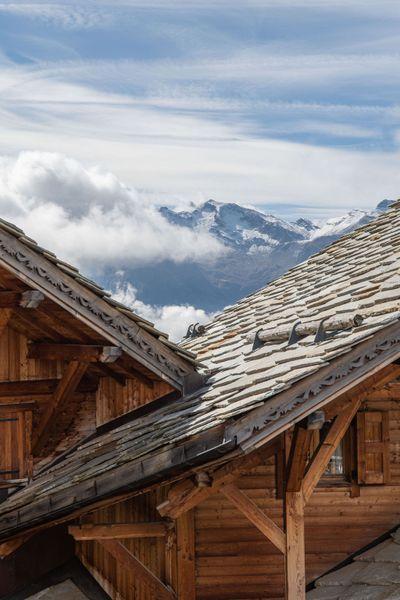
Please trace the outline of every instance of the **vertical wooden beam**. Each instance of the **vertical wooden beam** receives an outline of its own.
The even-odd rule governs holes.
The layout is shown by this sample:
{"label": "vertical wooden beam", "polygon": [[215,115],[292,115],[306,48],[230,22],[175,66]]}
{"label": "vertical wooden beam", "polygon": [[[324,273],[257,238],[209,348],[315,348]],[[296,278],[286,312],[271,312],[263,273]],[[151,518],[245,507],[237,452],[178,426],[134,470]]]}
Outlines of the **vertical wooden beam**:
{"label": "vertical wooden beam", "polygon": [[177,560],[178,582],[178,596],[179,600],[195,600],[196,596],[195,565],[195,536],[194,511],[193,509],[181,515],[177,520]]}
{"label": "vertical wooden beam", "polygon": [[286,547],[285,562],[285,596],[286,600],[306,600],[305,590],[306,581],[305,574],[305,553],[304,530],[304,501],[302,492],[291,492],[287,491],[285,498]]}
{"label": "vertical wooden beam", "polygon": [[302,424],[296,424],[291,445],[287,469],[286,491],[291,492],[297,492],[301,490],[304,474],[309,456],[310,447],[313,439],[314,432],[308,429]]}

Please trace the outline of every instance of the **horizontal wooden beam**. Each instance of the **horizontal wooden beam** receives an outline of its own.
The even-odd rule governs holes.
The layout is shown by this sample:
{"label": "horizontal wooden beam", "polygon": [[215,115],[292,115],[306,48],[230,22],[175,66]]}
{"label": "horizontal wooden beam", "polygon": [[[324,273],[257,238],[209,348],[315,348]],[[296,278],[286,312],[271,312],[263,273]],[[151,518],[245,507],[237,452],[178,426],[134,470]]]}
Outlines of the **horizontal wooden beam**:
{"label": "horizontal wooden beam", "polygon": [[[61,379],[57,379],[52,379],[31,380],[11,381],[0,381],[0,408],[1,406],[1,400],[5,398],[28,397],[39,395],[50,395],[54,393]],[[98,381],[94,379],[83,378],[78,387],[78,392],[85,393],[95,392],[98,385]]]}
{"label": "horizontal wooden beam", "polygon": [[213,494],[219,491],[220,487],[225,484],[232,482],[242,474],[253,468],[263,464],[266,460],[274,455],[280,447],[279,442],[275,442],[269,446],[249,455],[242,456],[209,473],[211,483],[210,487],[201,487],[191,478],[183,480],[172,487],[168,494],[168,499],[156,508],[161,516],[175,519],[189,510],[193,508]]}
{"label": "horizontal wooden beam", "polygon": [[161,538],[166,536],[167,530],[166,524],[160,520],[160,522],[138,523],[108,524],[93,524],[73,525],[68,528],[69,534],[73,536],[75,540],[79,541],[88,540],[113,539],[146,538]]}
{"label": "horizontal wooden beam", "polygon": [[265,535],[274,546],[284,554],[286,551],[286,538],[284,533],[281,528],[260,509],[255,502],[251,499],[237,487],[232,484],[221,486],[220,492],[236,506],[246,517],[254,525]]}
{"label": "horizontal wooden beam", "polygon": [[168,587],[119,541],[113,540],[104,540],[97,541],[116,559],[117,563],[127,569],[134,577],[137,581],[141,581],[151,593],[151,597],[160,600],[176,600],[176,595],[172,589]]}
{"label": "horizontal wooden beam", "polygon": [[63,360],[70,361],[91,362],[110,363],[114,362],[121,356],[122,352],[121,348],[114,346],[73,344],[31,343],[28,348],[28,357],[32,358],[50,360]]}
{"label": "horizontal wooden beam", "polygon": [[28,290],[24,292],[4,291],[0,291],[0,309],[9,309],[21,307],[22,308],[37,308],[42,302],[46,298],[42,292],[35,290]]}

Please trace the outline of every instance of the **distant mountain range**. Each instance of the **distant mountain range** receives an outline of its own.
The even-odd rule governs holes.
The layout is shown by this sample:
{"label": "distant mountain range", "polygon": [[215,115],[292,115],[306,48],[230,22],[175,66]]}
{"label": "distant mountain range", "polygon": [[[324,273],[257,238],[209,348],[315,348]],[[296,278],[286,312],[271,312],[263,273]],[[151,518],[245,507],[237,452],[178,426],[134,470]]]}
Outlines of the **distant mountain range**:
{"label": "distant mountain range", "polygon": [[306,259],[343,235],[369,222],[390,205],[391,201],[385,199],[373,211],[352,210],[340,217],[330,219],[323,224],[302,218],[292,222],[233,203],[220,203],[210,200],[191,211],[178,212],[166,207],[159,208],[161,213],[170,223],[196,230],[206,231],[216,238],[227,248],[227,252],[214,263],[186,263],[180,264],[167,261],[155,265],[132,269],[124,273],[124,280],[131,282],[138,291],[138,296],[144,302],[155,305],[176,304],[190,304],[208,311],[219,310],[274,279],[291,267]]}

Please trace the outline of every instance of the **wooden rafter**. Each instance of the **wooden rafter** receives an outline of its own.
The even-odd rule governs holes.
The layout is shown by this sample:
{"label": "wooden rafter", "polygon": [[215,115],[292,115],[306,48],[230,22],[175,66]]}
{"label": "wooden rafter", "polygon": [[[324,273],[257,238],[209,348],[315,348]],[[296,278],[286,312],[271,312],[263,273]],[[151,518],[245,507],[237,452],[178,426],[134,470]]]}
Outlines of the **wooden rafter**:
{"label": "wooden rafter", "polygon": [[50,360],[65,360],[72,361],[93,362],[108,363],[115,362],[121,356],[122,350],[116,346],[108,346],[81,344],[31,343],[28,348],[28,357],[32,358]]}
{"label": "wooden rafter", "polygon": [[165,522],[159,522],[137,523],[105,524],[91,524],[75,525],[69,526],[68,531],[76,541],[110,539],[151,538],[162,538],[166,536],[167,532],[167,528]]}
{"label": "wooden rafter", "polygon": [[51,423],[56,416],[75,392],[82,378],[86,371],[88,366],[88,362],[71,361],[68,365],[61,379],[51,400],[48,404],[36,429],[33,441],[33,451],[38,453],[49,437]]}
{"label": "wooden rafter", "polygon": [[149,590],[154,598],[161,600],[172,600],[176,599],[176,594],[168,587],[119,541],[102,539],[97,542],[102,546],[115,558],[117,562],[129,571],[137,580],[142,582]]}
{"label": "wooden rafter", "polygon": [[231,462],[221,467],[210,474],[211,484],[209,487],[200,487],[194,482],[192,478],[183,480],[172,487],[168,495],[168,499],[157,507],[157,509],[161,516],[175,519],[196,506],[218,491],[222,485],[232,482],[243,473],[262,464],[276,453],[280,446],[278,442],[248,456],[242,456]]}
{"label": "wooden rafter", "polygon": [[285,555],[286,547],[285,535],[281,528],[260,509],[256,503],[252,500],[234,484],[221,486],[220,492],[236,506],[246,517],[254,525]]}

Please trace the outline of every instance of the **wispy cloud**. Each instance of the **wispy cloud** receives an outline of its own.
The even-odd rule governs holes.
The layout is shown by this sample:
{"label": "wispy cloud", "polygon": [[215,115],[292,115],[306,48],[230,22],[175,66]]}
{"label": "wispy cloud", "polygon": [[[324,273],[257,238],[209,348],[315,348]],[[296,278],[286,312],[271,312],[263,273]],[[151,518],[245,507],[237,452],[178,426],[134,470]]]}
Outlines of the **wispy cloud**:
{"label": "wispy cloud", "polygon": [[77,30],[103,27],[108,24],[112,24],[112,17],[110,11],[99,10],[94,3],[89,2],[86,8],[77,2],[70,5],[66,3],[30,2],[22,3],[8,2],[0,2],[0,14],[5,13],[33,20],[39,20],[49,25],[53,25],[59,27],[69,30]]}

